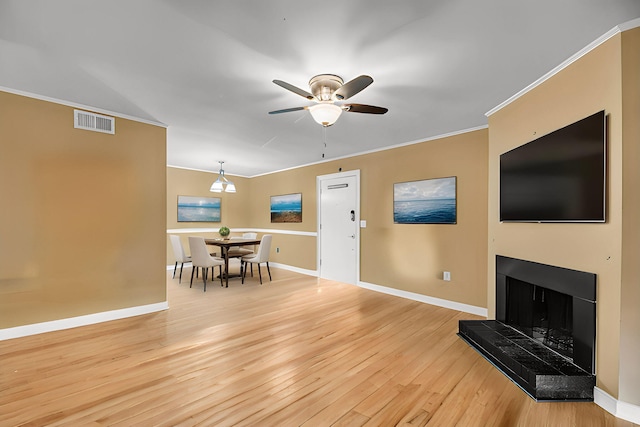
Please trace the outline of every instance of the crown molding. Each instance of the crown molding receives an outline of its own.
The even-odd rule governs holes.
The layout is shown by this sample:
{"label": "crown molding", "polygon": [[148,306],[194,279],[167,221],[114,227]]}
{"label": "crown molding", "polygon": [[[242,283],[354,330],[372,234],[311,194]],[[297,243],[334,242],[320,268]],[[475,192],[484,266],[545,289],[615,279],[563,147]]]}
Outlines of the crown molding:
{"label": "crown molding", "polygon": [[327,159],[283,169],[251,176],[248,178],[253,178],[287,171],[325,163],[333,162],[339,160],[356,157],[369,154],[390,150],[398,148],[427,142],[477,131],[484,129],[488,129],[488,125],[482,125],[476,127],[460,130],[412,141],[397,144],[355,153],[333,158]]}
{"label": "crown molding", "polygon": [[119,113],[82,104],[59,99],[16,89],[0,86],[0,91],[22,96],[48,102],[97,113],[129,120],[161,127],[165,128],[169,127],[166,124],[156,121],[144,119],[137,117]]}
{"label": "crown molding", "polygon": [[640,18],[638,18],[619,25],[613,28],[585,47],[576,53],[556,67],[500,104],[487,112],[484,116],[488,117],[505,107],[551,78],[572,64],[604,43],[611,38],[625,31],[635,28],[640,27]]}

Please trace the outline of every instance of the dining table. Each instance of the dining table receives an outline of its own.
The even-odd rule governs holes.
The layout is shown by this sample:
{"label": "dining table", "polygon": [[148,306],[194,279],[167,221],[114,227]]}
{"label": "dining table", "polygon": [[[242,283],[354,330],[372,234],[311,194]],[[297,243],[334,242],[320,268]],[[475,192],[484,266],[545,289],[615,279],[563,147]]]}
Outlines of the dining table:
{"label": "dining table", "polygon": [[228,281],[230,275],[228,271],[229,265],[229,252],[230,248],[234,247],[243,246],[252,246],[259,245],[261,241],[258,239],[237,239],[205,238],[205,244],[210,245],[216,246],[221,248],[221,254],[225,264],[224,275],[225,283],[225,287],[228,287]]}

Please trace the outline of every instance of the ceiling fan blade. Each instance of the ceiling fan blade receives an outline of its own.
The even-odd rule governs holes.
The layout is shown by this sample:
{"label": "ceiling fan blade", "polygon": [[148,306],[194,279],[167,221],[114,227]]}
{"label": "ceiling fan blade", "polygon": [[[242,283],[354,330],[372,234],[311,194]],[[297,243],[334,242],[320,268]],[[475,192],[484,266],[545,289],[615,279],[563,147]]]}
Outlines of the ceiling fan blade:
{"label": "ceiling fan blade", "polygon": [[310,93],[306,91],[281,80],[273,80],[273,84],[274,83],[290,91],[308,99],[311,100],[315,99],[313,95]]}
{"label": "ceiling fan blade", "polygon": [[362,113],[373,114],[385,114],[388,110],[387,108],[368,105],[362,104],[347,104],[342,106],[343,110],[350,112]]}
{"label": "ceiling fan blade", "polygon": [[372,83],[373,79],[369,76],[365,75],[361,75],[346,83],[336,90],[335,95],[336,99],[341,100],[347,99],[358,93],[364,89]]}
{"label": "ceiling fan blade", "polygon": [[285,109],[270,111],[269,114],[278,114],[296,111],[309,109],[306,106],[304,107],[296,107]]}

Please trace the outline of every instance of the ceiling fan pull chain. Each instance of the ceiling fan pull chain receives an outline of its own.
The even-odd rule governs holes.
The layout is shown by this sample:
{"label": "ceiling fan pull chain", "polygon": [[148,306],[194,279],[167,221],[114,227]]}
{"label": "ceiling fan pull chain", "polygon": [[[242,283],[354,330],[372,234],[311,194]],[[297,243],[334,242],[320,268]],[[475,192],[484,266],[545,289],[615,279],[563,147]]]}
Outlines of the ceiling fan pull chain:
{"label": "ceiling fan pull chain", "polygon": [[324,159],[325,157],[325,153],[327,145],[326,138],[326,131],[327,127],[323,126],[322,128],[323,138],[323,142],[324,146],[322,154],[322,158]]}

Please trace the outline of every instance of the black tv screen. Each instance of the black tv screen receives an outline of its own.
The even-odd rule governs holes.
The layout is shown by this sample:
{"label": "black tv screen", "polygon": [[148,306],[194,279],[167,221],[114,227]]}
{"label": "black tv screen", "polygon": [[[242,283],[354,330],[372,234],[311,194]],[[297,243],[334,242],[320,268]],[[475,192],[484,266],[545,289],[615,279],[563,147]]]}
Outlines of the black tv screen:
{"label": "black tv screen", "polygon": [[555,131],[505,153],[500,156],[500,220],[504,222],[605,222],[606,152],[606,136],[605,112],[601,111],[586,118]]}

